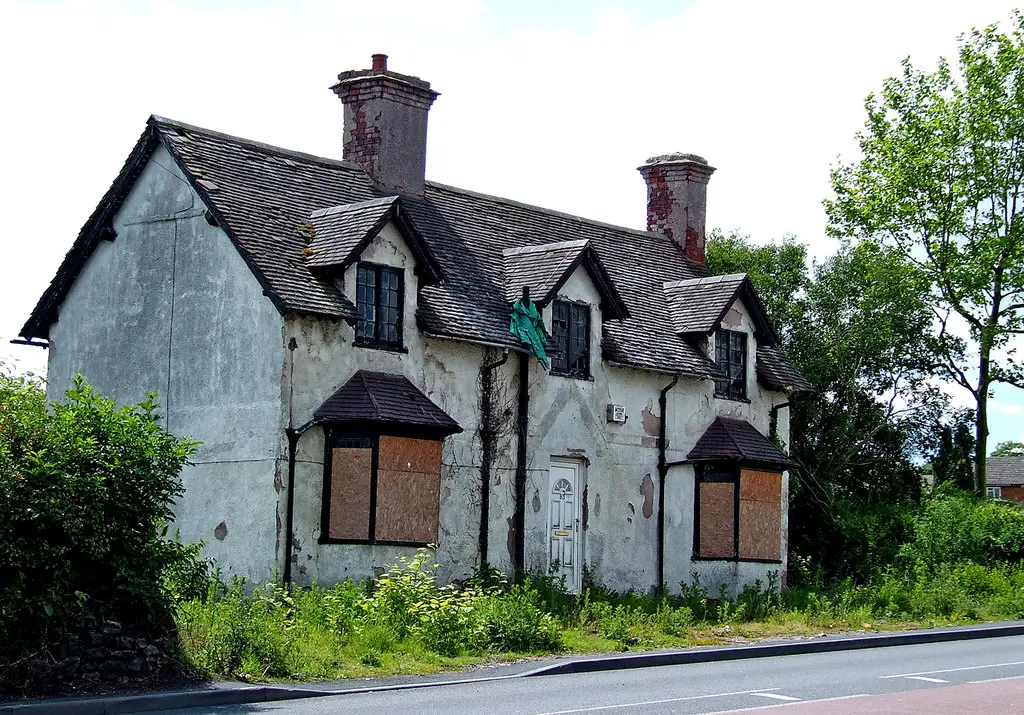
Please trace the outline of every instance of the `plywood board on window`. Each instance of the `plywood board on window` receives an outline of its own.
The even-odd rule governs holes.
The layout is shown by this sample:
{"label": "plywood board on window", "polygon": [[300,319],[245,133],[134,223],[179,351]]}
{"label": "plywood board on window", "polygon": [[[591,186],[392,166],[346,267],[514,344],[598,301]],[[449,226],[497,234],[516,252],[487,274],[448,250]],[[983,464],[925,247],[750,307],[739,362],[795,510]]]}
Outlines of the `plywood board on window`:
{"label": "plywood board on window", "polygon": [[782,476],[780,472],[775,472],[743,469],[741,473],[740,484],[740,501],[781,502],[781,490]]}
{"label": "plywood board on window", "polygon": [[734,528],[735,520],[734,484],[730,482],[709,482],[700,484],[700,510],[699,555],[708,558],[730,558],[735,556]]}
{"label": "plywood board on window", "polygon": [[381,436],[379,443],[379,470],[414,472],[430,474],[440,472],[441,462],[441,442],[437,440],[428,440],[389,436]]}
{"label": "plywood board on window", "polygon": [[352,539],[365,540],[369,538],[369,527],[372,460],[372,448],[333,448],[331,456],[331,474],[328,537],[338,539]]}
{"label": "plywood board on window", "polygon": [[437,543],[439,510],[440,480],[439,470],[429,473],[387,470],[380,468],[377,475],[376,537],[377,541],[392,541],[422,543]]}
{"label": "plywood board on window", "polygon": [[740,480],[740,558],[774,560],[781,560],[781,491],[782,473],[752,470],[742,470]]}

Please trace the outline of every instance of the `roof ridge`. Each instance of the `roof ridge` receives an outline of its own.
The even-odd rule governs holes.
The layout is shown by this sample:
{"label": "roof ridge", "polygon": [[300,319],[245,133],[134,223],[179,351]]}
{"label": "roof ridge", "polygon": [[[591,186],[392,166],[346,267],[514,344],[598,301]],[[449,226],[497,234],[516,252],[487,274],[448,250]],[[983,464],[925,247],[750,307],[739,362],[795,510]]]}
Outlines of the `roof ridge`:
{"label": "roof ridge", "polygon": [[286,157],[292,157],[331,166],[338,166],[358,171],[365,174],[365,170],[359,164],[342,159],[330,158],[290,149],[227,133],[209,129],[159,115],[152,114],[147,122],[161,127],[171,127],[231,141],[252,147],[276,153]]}
{"label": "roof ridge", "polygon": [[[508,198],[461,188],[439,182],[427,180],[426,184],[435,189],[451,191],[526,209],[554,216],[578,221],[593,226],[607,228],[619,231],[624,231],[634,235],[647,237],[656,236],[671,242],[673,240],[663,233],[633,228],[601,221],[593,219]],[[706,265],[693,260],[680,251],[680,257],[689,264],[706,268]]]}
{"label": "roof ridge", "polygon": [[740,273],[715,275],[664,282],[663,289],[668,290],[675,288],[686,286],[719,283],[724,283],[728,279],[735,279],[741,282],[750,275],[744,272]]}

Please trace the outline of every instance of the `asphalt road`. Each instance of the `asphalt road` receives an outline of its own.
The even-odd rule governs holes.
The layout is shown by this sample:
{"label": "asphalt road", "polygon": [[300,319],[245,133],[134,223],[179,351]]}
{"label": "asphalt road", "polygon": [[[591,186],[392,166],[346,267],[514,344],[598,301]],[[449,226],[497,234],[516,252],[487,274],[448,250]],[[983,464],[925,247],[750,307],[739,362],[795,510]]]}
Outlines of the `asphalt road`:
{"label": "asphalt road", "polygon": [[210,712],[227,715],[250,713],[275,713],[325,715],[332,713],[449,713],[453,715],[489,713],[540,715],[662,713],[701,714],[750,711],[768,708],[799,714],[828,713],[1024,713],[1024,637],[1011,637],[815,654],[553,676],[508,679],[415,689],[355,694],[271,703],[172,711],[177,714]]}

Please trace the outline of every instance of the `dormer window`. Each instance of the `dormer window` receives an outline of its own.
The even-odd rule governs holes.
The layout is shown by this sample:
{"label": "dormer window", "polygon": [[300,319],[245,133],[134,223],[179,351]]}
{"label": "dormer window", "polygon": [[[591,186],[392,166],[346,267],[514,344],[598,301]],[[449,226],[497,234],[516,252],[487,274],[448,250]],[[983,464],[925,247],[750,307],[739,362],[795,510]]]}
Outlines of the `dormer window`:
{"label": "dormer window", "polygon": [[722,376],[715,379],[715,397],[736,400],[745,400],[747,396],[746,376],[747,370],[747,333],[738,331],[718,330],[715,334],[715,359],[718,369]]}
{"label": "dormer window", "polygon": [[581,378],[590,378],[590,307],[587,305],[555,300],[552,304],[552,340],[555,346],[549,353],[552,373]]}
{"label": "dormer window", "polygon": [[370,263],[359,263],[357,269],[356,303],[358,315],[356,325],[355,342],[359,345],[381,348],[401,349],[402,343],[403,270]]}

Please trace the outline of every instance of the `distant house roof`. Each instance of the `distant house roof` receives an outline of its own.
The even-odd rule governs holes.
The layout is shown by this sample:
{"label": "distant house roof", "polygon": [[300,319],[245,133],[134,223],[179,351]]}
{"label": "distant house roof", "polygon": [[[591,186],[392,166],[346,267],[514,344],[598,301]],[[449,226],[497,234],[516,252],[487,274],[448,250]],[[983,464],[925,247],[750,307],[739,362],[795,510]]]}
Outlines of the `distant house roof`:
{"label": "distant house roof", "polygon": [[[676,307],[664,290],[663,284],[709,277],[708,268],[687,258],[681,248],[664,234],[615,226],[427,181],[423,198],[382,196],[360,165],[282,149],[153,116],[117,179],[80,233],[56,275],[21,330],[24,337],[46,338],[59,306],[97,243],[112,236],[111,222],[132,183],[158,145],[166,147],[279,310],[350,320],[355,313],[351,300],[319,265],[318,254],[349,257],[353,246],[366,239],[385,209],[404,218],[423,242],[423,255],[443,273],[443,280],[424,280],[418,295],[417,323],[428,334],[518,348],[510,332],[506,250],[585,240],[587,248],[580,252],[595,257],[584,262],[593,279],[599,265],[609,278],[601,293],[612,307],[617,293],[622,307],[611,310],[603,324],[603,357],[619,365],[700,377],[715,376],[717,369],[692,335],[680,335],[671,316]],[[766,384],[793,384],[788,366],[776,375],[785,360],[779,353],[768,365],[757,367]],[[774,344],[774,337],[768,330],[760,342]]]}
{"label": "distant house roof", "polygon": [[442,436],[463,432],[462,427],[418,389],[403,375],[361,370],[356,373],[314,412],[314,420],[320,422],[365,423],[385,424],[418,427]]}
{"label": "distant house roof", "polygon": [[1007,457],[988,457],[986,461],[987,469],[986,482],[988,486],[1019,486],[1024,485],[1024,456],[1009,456]]}
{"label": "distant house roof", "polygon": [[792,460],[780,450],[778,446],[744,420],[724,417],[717,417],[698,440],[694,447],[688,454],[688,459],[695,461],[735,461],[784,467],[793,466]]}

